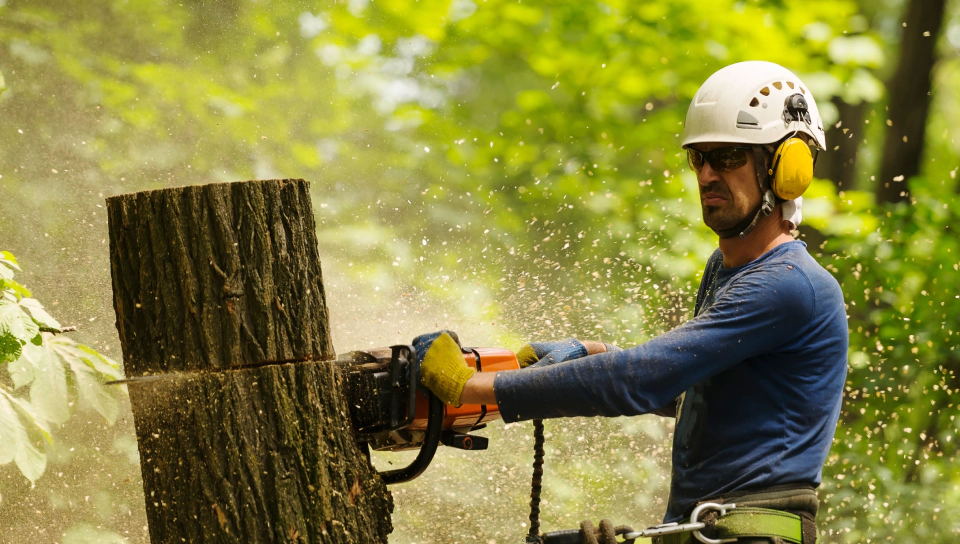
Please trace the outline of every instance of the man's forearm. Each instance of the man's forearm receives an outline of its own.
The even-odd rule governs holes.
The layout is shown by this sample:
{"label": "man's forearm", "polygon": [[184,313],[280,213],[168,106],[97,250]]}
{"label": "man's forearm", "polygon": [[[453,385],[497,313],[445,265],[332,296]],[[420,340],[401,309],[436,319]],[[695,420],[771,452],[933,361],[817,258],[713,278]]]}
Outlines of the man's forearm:
{"label": "man's forearm", "polygon": [[494,382],[497,372],[478,372],[471,377],[465,384],[460,400],[461,404],[475,404],[496,405],[497,403],[494,391]]}
{"label": "man's forearm", "polygon": [[588,355],[592,355],[600,353],[604,353],[607,351],[606,346],[603,342],[593,341],[580,341],[585,347],[587,349]]}
{"label": "man's forearm", "polygon": [[[494,383],[497,372],[478,372],[471,377],[466,383],[460,398],[460,404],[474,404],[497,405],[494,389]],[[606,347],[602,342],[588,341],[581,341],[587,350],[589,355],[606,352]]]}

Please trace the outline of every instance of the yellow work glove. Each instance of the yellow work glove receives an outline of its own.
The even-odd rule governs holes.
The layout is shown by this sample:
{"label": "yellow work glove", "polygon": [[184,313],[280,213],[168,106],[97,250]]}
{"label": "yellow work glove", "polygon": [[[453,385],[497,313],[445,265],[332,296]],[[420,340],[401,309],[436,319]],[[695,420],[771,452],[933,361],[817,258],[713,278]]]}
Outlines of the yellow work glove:
{"label": "yellow work glove", "polygon": [[539,359],[535,349],[532,344],[526,344],[516,352],[517,360],[520,368],[526,368],[531,365],[536,363]]}
{"label": "yellow work glove", "polygon": [[449,331],[440,331],[419,336],[413,341],[417,359],[420,363],[420,382],[435,394],[446,404],[456,407],[461,406],[460,398],[467,380],[476,372],[474,368],[467,366],[459,344],[454,338]]}

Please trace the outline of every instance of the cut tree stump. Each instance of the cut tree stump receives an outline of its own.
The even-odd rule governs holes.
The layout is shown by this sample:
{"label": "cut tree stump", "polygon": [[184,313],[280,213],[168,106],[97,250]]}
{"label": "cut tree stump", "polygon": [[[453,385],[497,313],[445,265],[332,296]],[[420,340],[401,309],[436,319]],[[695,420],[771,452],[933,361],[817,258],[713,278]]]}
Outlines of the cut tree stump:
{"label": "cut tree stump", "polygon": [[391,529],[392,497],[354,441],[342,380],[336,371],[308,183],[302,180],[265,180],[165,189],[112,197],[107,200],[114,303],[139,448],[151,542],[277,543],[385,543]]}

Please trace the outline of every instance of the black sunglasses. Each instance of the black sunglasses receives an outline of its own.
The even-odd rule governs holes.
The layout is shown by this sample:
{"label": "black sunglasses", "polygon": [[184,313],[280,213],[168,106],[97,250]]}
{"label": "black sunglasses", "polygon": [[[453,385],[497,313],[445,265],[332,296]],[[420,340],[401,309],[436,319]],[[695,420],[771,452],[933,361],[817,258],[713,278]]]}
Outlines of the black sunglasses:
{"label": "black sunglasses", "polygon": [[731,146],[727,147],[718,148],[708,152],[702,152],[692,148],[686,148],[689,167],[695,172],[699,172],[705,163],[709,163],[714,170],[718,172],[728,172],[744,166],[747,162],[748,158],[748,152],[753,150],[751,146]]}

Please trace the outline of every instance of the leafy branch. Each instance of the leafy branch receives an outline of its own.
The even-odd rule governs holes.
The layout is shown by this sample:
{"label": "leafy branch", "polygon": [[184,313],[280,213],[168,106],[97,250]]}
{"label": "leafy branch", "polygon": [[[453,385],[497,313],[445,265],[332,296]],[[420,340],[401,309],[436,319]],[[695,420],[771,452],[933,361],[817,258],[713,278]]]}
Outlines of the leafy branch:
{"label": "leafy branch", "polygon": [[21,270],[16,258],[9,252],[0,250],[0,364],[5,365],[10,378],[9,382],[0,382],[0,445],[0,465],[14,461],[22,474],[33,483],[42,475],[46,467],[46,455],[42,449],[43,442],[53,446],[54,440],[51,429],[65,423],[71,416],[72,398],[78,398],[80,406],[95,409],[110,425],[116,420],[122,389],[105,385],[104,381],[121,378],[118,364],[88,347],[56,334],[76,329],[62,326],[43,307],[26,287],[14,280],[15,273]]}

